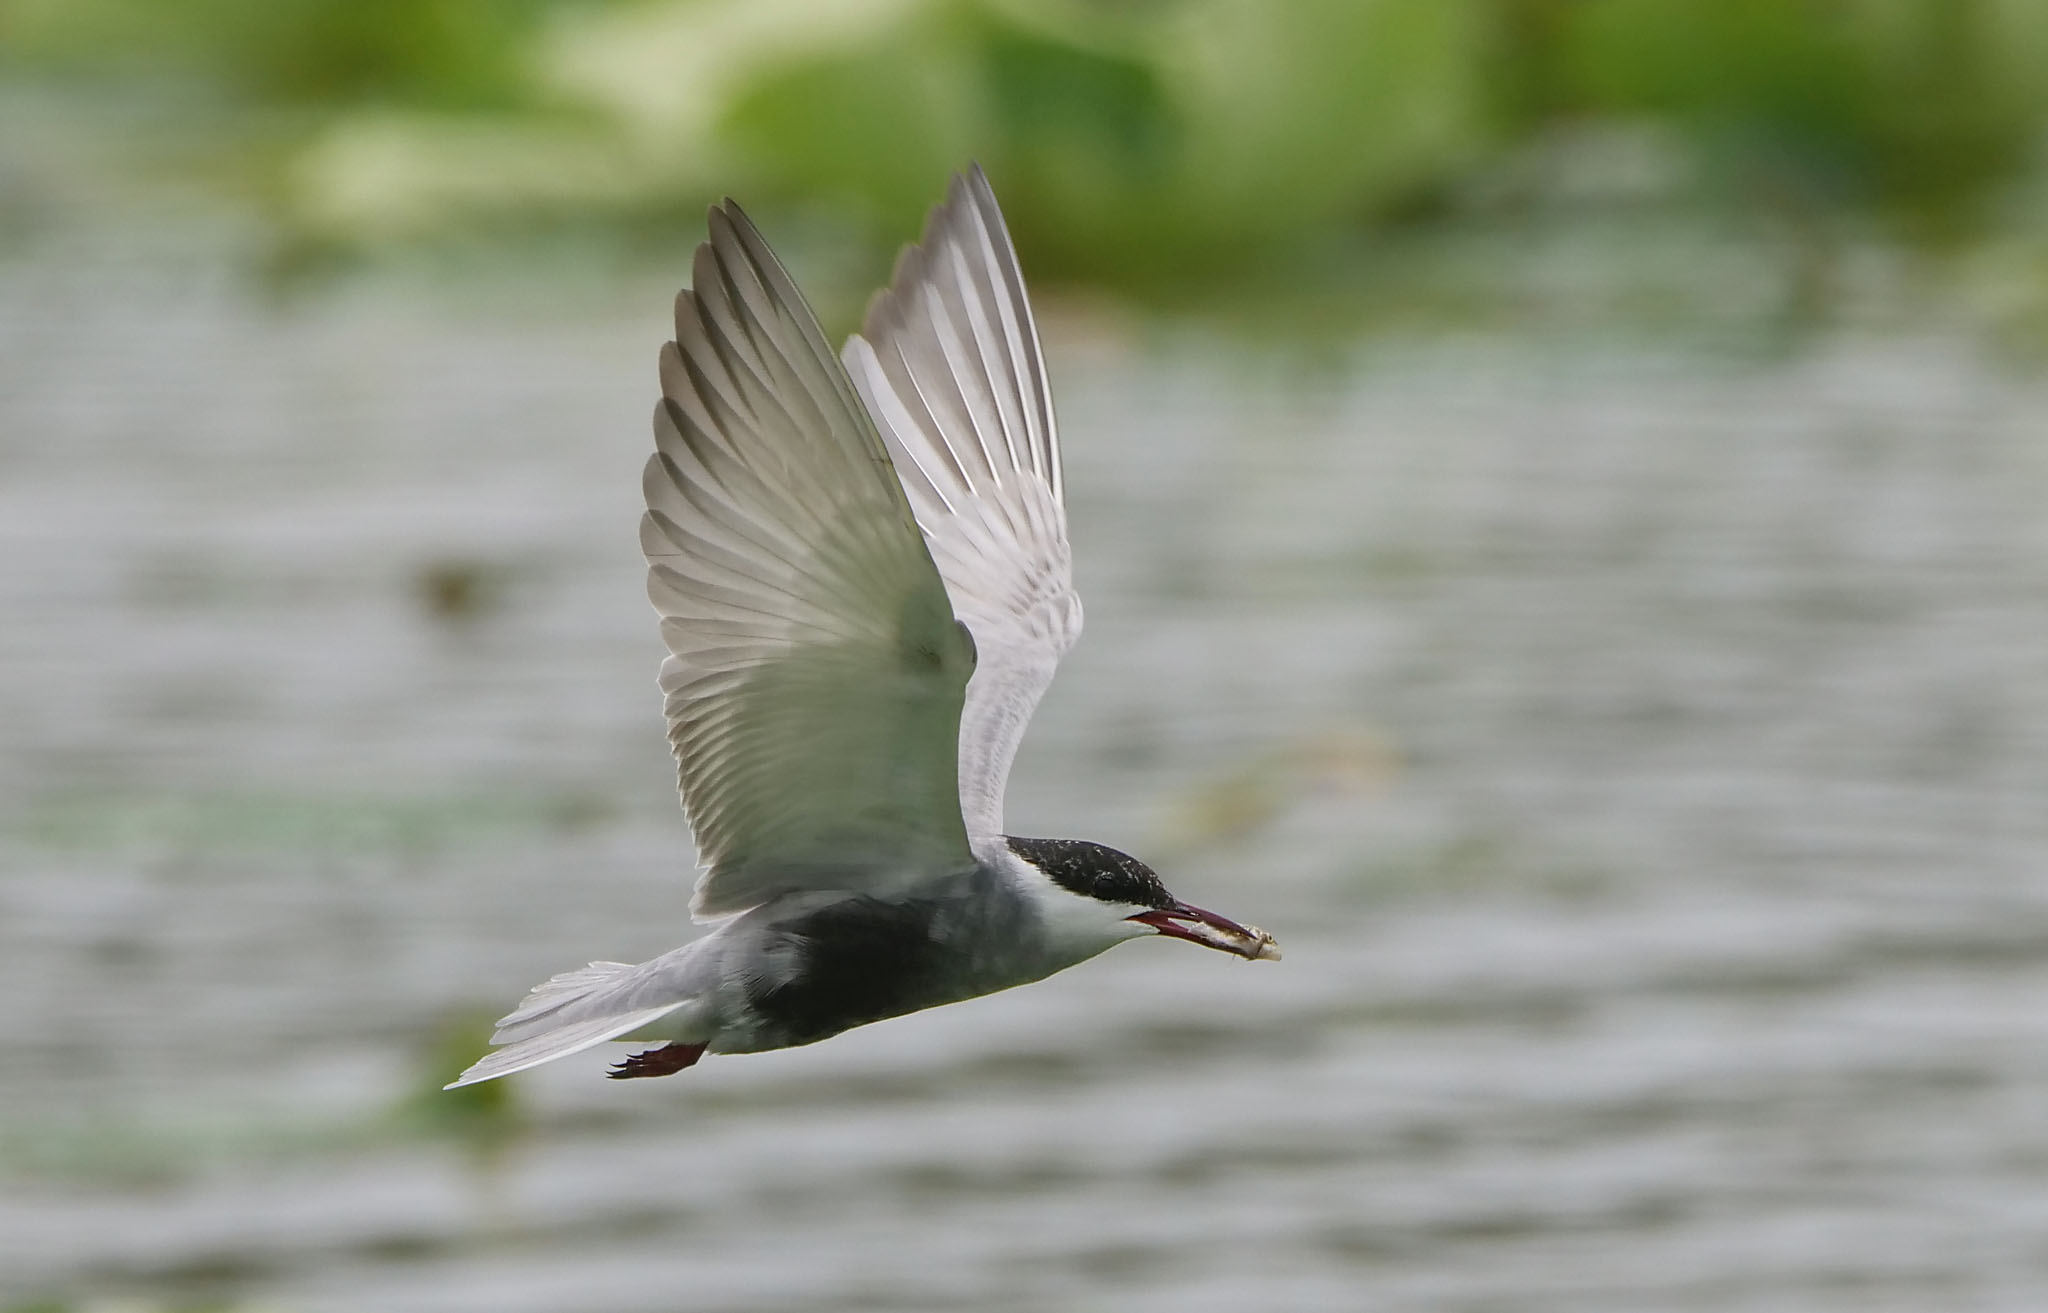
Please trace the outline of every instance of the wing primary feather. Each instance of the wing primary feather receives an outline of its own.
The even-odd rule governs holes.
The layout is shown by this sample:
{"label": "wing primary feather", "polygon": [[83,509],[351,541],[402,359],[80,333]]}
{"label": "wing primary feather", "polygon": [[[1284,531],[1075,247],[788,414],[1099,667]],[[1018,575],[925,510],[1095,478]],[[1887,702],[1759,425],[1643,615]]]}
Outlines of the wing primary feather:
{"label": "wing primary feather", "polygon": [[1004,466],[1023,473],[1026,455],[1019,441],[1021,399],[1018,381],[993,369],[992,353],[1008,353],[1000,338],[1001,324],[989,322],[981,286],[976,286],[963,249],[956,244],[947,248],[947,263],[954,282],[951,296],[941,296],[949,326],[965,325],[964,341],[957,332],[945,339],[949,360],[954,362],[954,376],[968,381],[961,393],[971,409],[982,410],[976,421],[977,434],[988,428],[1000,437],[1004,451]]}
{"label": "wing primary feather", "polygon": [[[971,441],[991,497],[1000,493],[1003,482],[996,457],[984,428],[995,427],[976,415],[961,373],[964,362],[941,289],[929,282],[921,286],[920,307],[928,327],[930,347],[937,355],[922,368],[905,353],[906,366],[928,399],[936,391],[946,409],[955,412],[951,422],[964,439]],[[990,505],[1001,505],[999,500],[991,500]]]}
{"label": "wing primary feather", "polygon": [[[977,168],[973,175],[976,182],[963,183],[975,202],[965,212],[979,259],[970,263],[963,255],[957,262],[964,277],[978,275],[976,289],[999,320],[984,339],[984,346],[1001,352],[1000,362],[1010,386],[1007,397],[1020,407],[1014,427],[1006,424],[1006,431],[1021,440],[1033,473],[1044,479],[1048,474],[1042,458],[1044,431],[1038,408],[1029,403],[1025,332],[1017,319],[1002,261],[989,233],[987,217],[981,211],[981,194],[987,187]],[[998,290],[994,280],[1002,280],[1003,286]],[[1041,387],[1034,395],[1044,395]],[[999,400],[1007,399],[999,392]]]}
{"label": "wing primary feather", "polygon": [[1001,279],[1005,294],[1001,302],[1008,310],[1007,337],[1023,363],[1020,375],[1026,379],[1037,442],[1038,471],[1049,479],[1055,503],[1064,504],[1063,468],[1051,404],[1052,393],[1033,313],[1014,254],[1014,246],[1005,221],[984,171],[977,163],[968,170],[969,189],[974,199],[986,257]]}
{"label": "wing primary feather", "polygon": [[[909,463],[897,462],[896,467],[899,478],[916,481],[915,491],[908,481],[905,486],[913,507],[917,506],[921,494],[935,498],[948,514],[955,511],[955,496],[949,496],[937,473],[923,464],[926,459],[944,459],[950,472],[947,482],[964,482],[964,478],[951,461],[950,454],[929,453],[906,449]],[[899,429],[919,422],[910,416],[897,390],[892,387],[879,390],[871,403],[878,407],[875,417],[877,424]],[[860,368],[880,372],[883,367],[875,358],[872,345],[856,335],[849,343],[848,351],[856,354]]]}

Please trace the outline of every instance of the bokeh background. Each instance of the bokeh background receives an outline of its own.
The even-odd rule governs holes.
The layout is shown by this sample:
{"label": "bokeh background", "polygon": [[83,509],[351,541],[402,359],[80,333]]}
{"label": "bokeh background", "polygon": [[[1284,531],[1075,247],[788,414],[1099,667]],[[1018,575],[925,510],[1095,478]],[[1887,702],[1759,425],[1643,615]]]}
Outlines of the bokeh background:
{"label": "bokeh background", "polygon": [[[0,1309],[10,1313],[637,1313],[642,1310],[2008,1311],[2048,1306],[2048,4],[1992,0],[5,0],[0,15]],[[961,163],[990,171],[1034,285],[1060,403],[1087,633],[1041,711],[1011,787],[1015,829],[1096,837],[1149,857],[1181,895],[1275,930],[1288,960],[1254,969],[1169,944],[1135,945],[1030,989],[656,1082],[608,1084],[596,1053],[458,1095],[437,1091],[530,982],[594,956],[638,961],[683,937],[691,850],[670,786],[634,525],[656,349],[710,199],[741,196],[841,335]]]}

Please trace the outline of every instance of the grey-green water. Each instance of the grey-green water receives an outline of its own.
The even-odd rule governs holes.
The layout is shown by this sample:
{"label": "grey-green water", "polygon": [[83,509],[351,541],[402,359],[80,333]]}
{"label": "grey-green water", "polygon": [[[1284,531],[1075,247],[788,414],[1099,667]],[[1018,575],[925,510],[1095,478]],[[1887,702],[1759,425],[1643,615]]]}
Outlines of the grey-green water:
{"label": "grey-green water", "polygon": [[2048,392],[1945,338],[1836,338],[1770,361],[1682,348],[1457,339],[1359,348],[1336,370],[1242,363],[1243,344],[1052,333],[1088,631],[1039,717],[1012,788],[1014,829],[1093,836],[1155,857],[1182,896],[1275,930],[1288,959],[1256,968],[1170,943],[1137,944],[1028,990],[874,1027],[804,1051],[711,1061],[675,1080],[613,1085],[592,1054],[519,1078],[509,1106],[475,1109],[423,1093],[471,1053],[428,1054],[451,1019],[499,1011],[551,970],[666,950],[684,934],[689,843],[670,791],[633,527],[662,303],[490,313],[369,288],[277,307],[206,274],[64,259],[8,267],[0,284],[0,1183],[0,1305],[45,1299],[400,1313],[686,1310],[2039,1310],[2048,1295]]}

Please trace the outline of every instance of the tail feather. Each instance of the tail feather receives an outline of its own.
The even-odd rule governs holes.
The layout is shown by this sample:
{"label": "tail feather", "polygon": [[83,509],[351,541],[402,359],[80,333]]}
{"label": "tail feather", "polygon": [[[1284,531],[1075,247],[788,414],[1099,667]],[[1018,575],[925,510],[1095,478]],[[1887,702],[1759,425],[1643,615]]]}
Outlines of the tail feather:
{"label": "tail feather", "polygon": [[559,1025],[559,1014],[591,998],[609,986],[619,984],[639,970],[636,965],[596,960],[584,968],[558,973],[533,988],[515,1010],[499,1020],[492,1041],[496,1045],[531,1038],[551,1028],[550,1019]]}
{"label": "tail feather", "polygon": [[591,1047],[655,1021],[689,1001],[680,999],[668,1004],[571,1023],[530,1038],[509,1044],[486,1055],[443,1088],[452,1089],[515,1073]]}
{"label": "tail feather", "polygon": [[445,1088],[455,1088],[517,1072],[632,1032],[690,1004],[700,991],[682,966],[696,955],[694,945],[642,965],[602,961],[556,975],[534,988],[517,1008],[499,1021],[492,1043],[501,1046],[478,1061]]}

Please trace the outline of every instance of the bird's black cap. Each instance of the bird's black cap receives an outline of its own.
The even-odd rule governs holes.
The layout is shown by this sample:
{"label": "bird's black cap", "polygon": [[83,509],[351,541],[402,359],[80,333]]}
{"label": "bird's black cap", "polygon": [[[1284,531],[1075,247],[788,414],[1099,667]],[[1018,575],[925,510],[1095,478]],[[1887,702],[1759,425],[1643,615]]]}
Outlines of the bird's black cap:
{"label": "bird's black cap", "polygon": [[1134,857],[1099,843],[1072,839],[1046,839],[1005,836],[1010,849],[1068,891],[1110,903],[1157,909],[1173,906],[1176,902],[1152,870]]}

